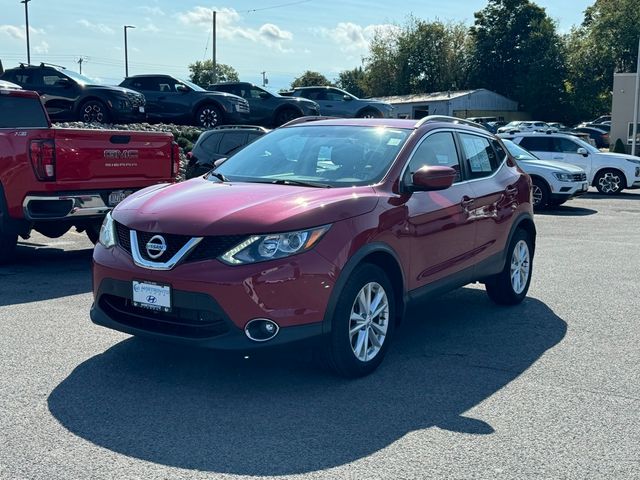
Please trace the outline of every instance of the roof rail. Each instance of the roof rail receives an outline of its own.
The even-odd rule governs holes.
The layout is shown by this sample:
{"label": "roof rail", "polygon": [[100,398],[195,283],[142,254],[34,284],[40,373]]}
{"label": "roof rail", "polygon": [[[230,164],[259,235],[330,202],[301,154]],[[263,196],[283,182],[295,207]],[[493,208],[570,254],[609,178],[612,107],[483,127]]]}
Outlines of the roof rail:
{"label": "roof rail", "polygon": [[434,122],[444,122],[455,123],[470,126],[477,128],[483,128],[481,124],[465,119],[450,116],[438,115],[430,115],[421,119],[416,125],[417,128],[427,123]]}
{"label": "roof rail", "polygon": [[48,66],[60,68],[64,70],[66,70],[66,67],[59,65],[43,62],[41,62],[40,65],[40,67]]}
{"label": "roof rail", "polygon": [[317,121],[324,120],[328,120],[337,119],[340,117],[330,116],[302,116],[289,121],[279,127],[279,128],[283,127],[287,127],[299,124]]}
{"label": "roof rail", "polygon": [[266,132],[270,131],[266,128],[261,126],[253,125],[222,125],[220,126],[214,127],[213,130],[235,129],[240,130],[256,130]]}

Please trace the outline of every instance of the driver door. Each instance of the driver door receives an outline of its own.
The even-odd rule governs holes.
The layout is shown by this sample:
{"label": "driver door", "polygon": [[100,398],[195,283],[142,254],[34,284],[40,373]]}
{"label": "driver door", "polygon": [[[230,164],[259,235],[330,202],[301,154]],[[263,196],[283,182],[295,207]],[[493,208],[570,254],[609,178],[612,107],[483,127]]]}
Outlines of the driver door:
{"label": "driver door", "polygon": [[79,88],[77,84],[62,74],[54,70],[44,70],[37,75],[36,84],[36,90],[41,96],[42,101],[47,111],[51,118],[56,120],[69,119],[73,117],[75,102],[79,95]]}

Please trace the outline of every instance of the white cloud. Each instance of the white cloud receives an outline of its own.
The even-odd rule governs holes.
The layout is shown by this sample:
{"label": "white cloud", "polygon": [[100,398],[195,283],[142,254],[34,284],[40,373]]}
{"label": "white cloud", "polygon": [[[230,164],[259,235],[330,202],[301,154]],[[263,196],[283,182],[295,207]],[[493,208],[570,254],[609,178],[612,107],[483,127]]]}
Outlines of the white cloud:
{"label": "white cloud", "polygon": [[39,44],[34,47],[34,52],[37,54],[45,54],[49,53],[49,44],[45,41],[41,41]]}
{"label": "white cloud", "polygon": [[146,24],[140,28],[142,32],[156,33],[160,32],[160,30],[149,18],[145,18]]}
{"label": "white cloud", "polygon": [[113,34],[116,32],[112,28],[106,25],[101,23],[99,24],[95,24],[85,19],[77,20],[77,23],[91,30],[100,32],[106,34]]}
{"label": "white cloud", "polygon": [[[0,33],[5,34],[14,39],[19,40],[26,40],[25,26],[5,25],[0,25]],[[43,34],[46,32],[42,29],[38,29],[30,26],[29,29],[31,35],[38,34]]]}
{"label": "white cloud", "polygon": [[[239,38],[263,44],[281,51],[292,51],[285,48],[284,44],[293,40],[293,33],[282,29],[276,25],[271,23],[264,24],[257,29],[243,26],[241,25],[242,19],[241,15],[234,9],[225,7],[217,10],[216,19],[216,28],[217,32],[222,38],[231,39],[235,39]],[[198,26],[205,29],[210,30],[212,26],[212,9],[200,6],[196,6],[191,10],[176,15],[179,21],[186,25]]]}
{"label": "white cloud", "polygon": [[161,8],[157,7],[145,6],[138,7],[138,8],[150,15],[160,16],[164,16],[166,15],[164,11]]}
{"label": "white cloud", "polygon": [[339,45],[341,50],[345,52],[367,52],[370,41],[378,31],[383,34],[395,34],[400,28],[390,24],[382,24],[363,26],[350,22],[339,22],[335,28],[332,29],[322,28],[314,30],[321,35],[332,40]]}

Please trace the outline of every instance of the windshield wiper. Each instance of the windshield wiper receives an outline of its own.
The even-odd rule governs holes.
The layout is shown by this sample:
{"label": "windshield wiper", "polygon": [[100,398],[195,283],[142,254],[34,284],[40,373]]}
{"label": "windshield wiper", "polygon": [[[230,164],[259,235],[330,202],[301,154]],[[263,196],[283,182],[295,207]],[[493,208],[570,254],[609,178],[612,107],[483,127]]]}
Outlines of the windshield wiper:
{"label": "windshield wiper", "polygon": [[222,174],[214,171],[210,171],[208,175],[213,176],[223,182],[229,182],[229,179]]}
{"label": "windshield wiper", "polygon": [[331,185],[326,184],[317,182],[304,181],[287,179],[277,179],[268,183],[271,183],[281,185],[285,185],[304,186],[318,188],[331,188]]}

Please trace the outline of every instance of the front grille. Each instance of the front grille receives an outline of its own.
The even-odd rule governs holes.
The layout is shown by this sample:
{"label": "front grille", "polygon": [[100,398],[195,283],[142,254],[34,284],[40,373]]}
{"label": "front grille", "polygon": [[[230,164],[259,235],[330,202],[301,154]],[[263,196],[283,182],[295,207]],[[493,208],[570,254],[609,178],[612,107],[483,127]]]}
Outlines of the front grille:
{"label": "front grille", "polygon": [[587,180],[587,176],[586,173],[579,173],[577,174],[573,174],[573,180],[576,181],[585,181]]}
{"label": "front grille", "polygon": [[174,307],[169,313],[150,310],[134,306],[130,299],[114,295],[104,294],[99,299],[100,308],[110,317],[120,323],[142,330],[169,335],[190,338],[209,338],[222,335],[229,331],[229,327],[221,316],[210,310]]}
{"label": "front grille", "polygon": [[146,102],[145,97],[142,95],[129,92],[126,94],[128,99],[131,103],[133,107],[135,107],[144,106]]}
{"label": "front grille", "polygon": [[[205,236],[202,240],[184,261],[187,262],[193,262],[217,258],[249,237],[244,235]],[[193,237],[181,235],[167,234],[160,234],[164,237],[167,244],[167,249],[163,255],[156,259],[151,259],[148,255],[146,249],[146,243],[155,235],[159,233],[137,231],[138,244],[138,248],[141,255],[145,260],[155,262],[165,262],[172,258],[183,245]],[[128,253],[131,255],[130,229],[116,221],[116,231],[119,245]]]}

